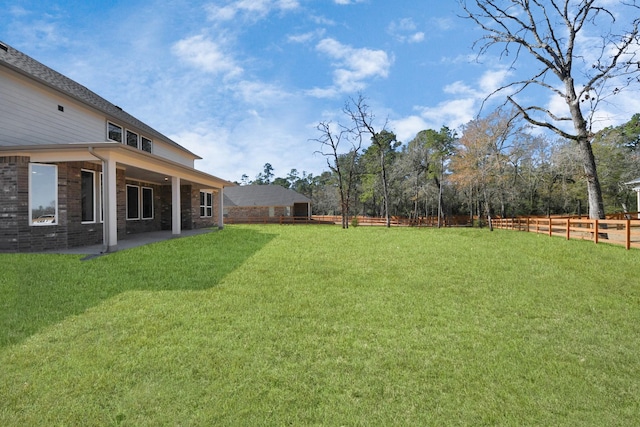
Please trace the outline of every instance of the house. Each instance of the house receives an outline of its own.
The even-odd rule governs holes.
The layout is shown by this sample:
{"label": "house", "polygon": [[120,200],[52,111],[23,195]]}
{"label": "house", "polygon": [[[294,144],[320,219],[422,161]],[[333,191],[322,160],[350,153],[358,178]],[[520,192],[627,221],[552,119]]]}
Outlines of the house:
{"label": "house", "polygon": [[235,222],[245,222],[258,218],[263,219],[284,217],[311,218],[311,199],[292,190],[278,185],[248,185],[227,188],[224,193],[224,215],[227,220]]}
{"label": "house", "polygon": [[224,188],[234,184],[194,168],[198,156],[85,87],[38,62],[0,41],[0,252],[26,252],[66,248],[103,243],[105,252],[117,250],[118,242],[129,234],[171,229],[173,235],[181,235],[181,230],[224,225],[222,209]]}

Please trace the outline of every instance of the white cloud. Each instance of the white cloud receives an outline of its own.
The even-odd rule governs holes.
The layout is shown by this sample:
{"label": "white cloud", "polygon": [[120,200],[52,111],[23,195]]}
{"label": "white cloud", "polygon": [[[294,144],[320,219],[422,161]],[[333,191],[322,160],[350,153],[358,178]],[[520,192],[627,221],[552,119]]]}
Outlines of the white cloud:
{"label": "white cloud", "polygon": [[223,6],[218,6],[214,4],[210,4],[206,8],[209,20],[216,22],[225,21],[230,21],[239,17],[249,20],[256,21],[264,18],[273,11],[289,11],[297,9],[300,7],[298,0],[239,0]]}
{"label": "white cloud", "polygon": [[290,35],[287,38],[288,41],[292,43],[307,43],[312,41],[323,36],[326,30],[323,29],[319,29],[317,30],[300,34]]}
{"label": "white cloud", "polygon": [[399,141],[405,142],[405,143],[413,139],[420,131],[433,127],[426,121],[421,116],[412,115],[398,120],[390,120],[390,127],[396,135]]}
{"label": "white cloud", "polygon": [[173,47],[173,53],[184,61],[204,71],[215,74],[223,74],[227,77],[237,75],[242,73],[242,68],[237,65],[232,57],[224,52],[220,44],[209,39],[203,35],[199,35],[178,41]]}
{"label": "white cloud", "polygon": [[248,104],[263,104],[261,105],[275,104],[283,102],[290,98],[290,94],[285,90],[274,84],[263,83],[256,81],[240,81],[235,87],[235,93],[240,96],[242,100]]}
{"label": "white cloud", "polygon": [[366,87],[366,80],[379,77],[384,78],[388,76],[392,60],[384,50],[373,50],[365,48],[355,48],[343,44],[332,38],[325,38],[318,43],[316,49],[330,58],[334,67],[334,84],[332,88],[326,89],[315,89],[309,93],[314,93],[327,95],[331,93],[351,93],[359,91]]}
{"label": "white cloud", "polygon": [[389,25],[387,31],[391,35],[397,40],[401,42],[415,43],[424,41],[425,37],[425,33],[419,30],[412,18],[404,18],[397,21],[392,21]]}
{"label": "white cloud", "polygon": [[449,127],[455,129],[469,122],[477,115],[478,109],[478,100],[475,98],[463,98],[444,101],[433,107],[422,107],[421,116],[430,124],[429,128],[438,129],[444,125]]}

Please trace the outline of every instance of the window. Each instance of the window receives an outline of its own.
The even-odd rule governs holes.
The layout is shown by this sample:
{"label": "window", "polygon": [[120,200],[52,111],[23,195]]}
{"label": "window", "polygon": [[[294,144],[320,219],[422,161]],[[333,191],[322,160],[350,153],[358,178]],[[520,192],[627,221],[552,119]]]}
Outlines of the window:
{"label": "window", "polygon": [[124,143],[129,146],[151,153],[152,151],[152,140],[128,129],[123,132],[123,127],[107,121],[107,126],[108,140]]}
{"label": "window", "polygon": [[153,189],[146,187],[142,187],[142,219],[153,219]]}
{"label": "window", "polygon": [[154,212],[153,203],[153,189],[149,187],[141,187],[134,185],[127,185],[127,220],[149,219],[153,219]]}
{"label": "window", "polygon": [[110,122],[108,122],[108,139],[114,141],[121,143],[123,142],[122,135],[123,137],[123,132],[122,127],[121,127]]}
{"label": "window", "polygon": [[140,219],[139,206],[140,193],[139,186],[127,185],[127,201],[126,205],[127,217],[128,220],[133,219]]}
{"label": "window", "polygon": [[95,171],[83,170],[81,172],[81,222],[95,222],[96,201],[95,194]]}
{"label": "window", "polygon": [[126,144],[131,147],[138,148],[138,134],[133,132],[129,130],[126,130]]}
{"label": "window", "polygon": [[152,141],[149,139],[143,136],[141,136],[141,150],[151,153],[152,151]]}
{"label": "window", "polygon": [[212,192],[204,191],[200,191],[200,217],[212,217],[213,209],[212,210],[213,204],[213,196]]}
{"label": "window", "polygon": [[38,226],[55,225],[58,223],[58,216],[57,165],[52,165],[29,163],[29,199],[30,225]]}

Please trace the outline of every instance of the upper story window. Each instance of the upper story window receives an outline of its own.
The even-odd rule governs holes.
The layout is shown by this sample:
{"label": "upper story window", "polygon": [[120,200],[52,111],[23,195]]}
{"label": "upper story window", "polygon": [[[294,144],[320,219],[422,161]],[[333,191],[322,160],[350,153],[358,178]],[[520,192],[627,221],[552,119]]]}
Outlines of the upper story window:
{"label": "upper story window", "polygon": [[125,129],[121,126],[111,122],[107,122],[107,134],[108,140],[126,144],[131,147],[139,149],[152,154],[152,148],[153,144],[152,140],[135,132],[128,129]]}
{"label": "upper story window", "polygon": [[152,141],[149,139],[143,136],[141,136],[141,146],[140,148],[144,151],[151,153],[152,151]]}
{"label": "upper story window", "polygon": [[131,147],[138,148],[138,134],[129,130],[126,130],[126,144]]}
{"label": "upper story window", "polygon": [[119,126],[110,122],[108,122],[108,139],[114,141],[122,143],[123,141],[123,131],[122,127]]}

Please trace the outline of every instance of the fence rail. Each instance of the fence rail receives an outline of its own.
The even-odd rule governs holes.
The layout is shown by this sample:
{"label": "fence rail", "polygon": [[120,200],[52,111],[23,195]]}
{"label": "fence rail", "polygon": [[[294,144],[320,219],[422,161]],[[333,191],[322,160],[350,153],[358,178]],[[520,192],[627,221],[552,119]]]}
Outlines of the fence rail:
{"label": "fence rail", "polygon": [[[342,222],[342,217],[338,215],[314,215],[310,217],[276,216],[271,217],[267,216],[228,217],[223,220],[227,224],[336,224],[340,225]],[[390,218],[390,226],[401,226],[434,227],[438,226],[438,218],[435,216],[412,218],[394,216]],[[374,226],[386,226],[386,218],[359,216],[353,216],[349,218],[349,225]],[[456,226],[467,226],[472,224],[468,216],[450,216],[441,220],[441,226],[445,227]]]}
{"label": "fence rail", "polygon": [[491,222],[495,228],[524,231],[563,237],[568,239],[590,240],[597,244],[602,242],[624,246],[627,250],[633,247],[640,249],[640,219],[615,219],[599,220],[579,218],[551,218],[523,218],[495,219]]}
{"label": "fence rail", "polygon": [[305,224],[320,223],[320,222],[308,217],[282,216],[275,216],[271,217],[267,216],[253,216],[249,217],[234,218],[230,217],[226,218],[223,221],[227,224]]}

